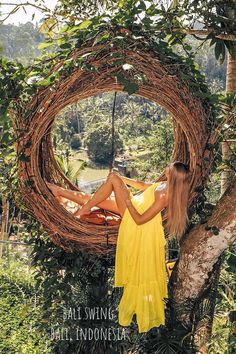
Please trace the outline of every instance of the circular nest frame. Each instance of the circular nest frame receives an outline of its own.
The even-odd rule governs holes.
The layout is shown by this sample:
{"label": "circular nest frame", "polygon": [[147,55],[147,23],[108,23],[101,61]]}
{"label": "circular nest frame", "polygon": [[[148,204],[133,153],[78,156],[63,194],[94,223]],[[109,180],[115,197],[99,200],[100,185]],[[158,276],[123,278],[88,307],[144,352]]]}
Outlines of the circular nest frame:
{"label": "circular nest frame", "polygon": [[[57,83],[49,87],[38,90],[27,107],[28,117],[15,116],[14,122],[16,131],[23,132],[23,138],[19,139],[17,150],[18,157],[22,152],[28,157],[28,161],[18,159],[18,174],[23,198],[28,211],[41,222],[55,244],[67,251],[85,250],[97,254],[114,256],[119,225],[96,225],[80,220],[67,211],[54,197],[44,182],[49,181],[74,190],[78,190],[63,173],[55,160],[51,138],[51,132],[55,118],[62,109],[68,105],[103,92],[116,91],[124,91],[124,86],[117,82],[116,74],[122,70],[121,66],[115,65],[116,59],[115,53],[121,53],[126,57],[126,62],[138,68],[139,72],[146,75],[147,81],[140,84],[136,94],[152,101],[160,105],[170,113],[173,118],[175,130],[175,143],[172,157],[172,161],[179,160],[189,165],[192,172],[190,206],[197,194],[195,187],[203,186],[208,176],[212,159],[211,152],[205,147],[212,139],[211,133],[207,127],[207,123],[211,118],[211,112],[206,112],[200,99],[192,94],[186,82],[185,86],[177,74],[173,75],[168,70],[168,65],[163,64],[154,52],[147,50],[133,50],[116,48],[106,44],[77,49],[71,54],[71,58],[75,59],[89,53],[94,53],[99,50],[98,55],[90,55],[89,64],[96,68],[96,71],[86,70],[74,67],[69,74],[63,75]],[[63,62],[59,62],[54,68],[54,72],[58,70],[63,66]],[[132,77],[132,70],[124,74]],[[162,175],[158,180],[162,180],[166,177]]]}

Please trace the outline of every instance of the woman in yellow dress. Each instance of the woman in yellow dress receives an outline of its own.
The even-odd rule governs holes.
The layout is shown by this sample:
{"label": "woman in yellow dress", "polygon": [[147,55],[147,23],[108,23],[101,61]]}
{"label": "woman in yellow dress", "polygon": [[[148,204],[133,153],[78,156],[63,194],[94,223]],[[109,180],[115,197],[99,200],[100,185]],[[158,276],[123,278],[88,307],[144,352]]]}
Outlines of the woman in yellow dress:
{"label": "woman in yellow dress", "polygon": [[[187,210],[190,182],[190,172],[187,166],[179,161],[175,161],[166,167],[165,173],[167,181],[163,182],[145,183],[121,176],[115,172],[111,172],[104,183],[98,188],[92,196],[86,193],[68,190],[49,183],[48,186],[60,202],[63,197],[83,205],[73,214],[78,217],[90,213],[92,207],[96,206],[120,214],[122,218],[119,228],[116,251],[114,287],[124,287],[123,294],[118,308],[119,312],[118,319],[120,325],[129,326],[135,313],[139,333],[146,332],[152,328],[165,324],[165,306],[164,299],[168,297],[167,286],[168,275],[166,270],[165,253],[166,242],[162,223],[161,210],[167,207],[167,228],[171,237],[179,238],[185,231],[188,220]],[[143,191],[142,193],[133,196],[127,186],[127,184]],[[110,195],[114,192],[114,198]]]}

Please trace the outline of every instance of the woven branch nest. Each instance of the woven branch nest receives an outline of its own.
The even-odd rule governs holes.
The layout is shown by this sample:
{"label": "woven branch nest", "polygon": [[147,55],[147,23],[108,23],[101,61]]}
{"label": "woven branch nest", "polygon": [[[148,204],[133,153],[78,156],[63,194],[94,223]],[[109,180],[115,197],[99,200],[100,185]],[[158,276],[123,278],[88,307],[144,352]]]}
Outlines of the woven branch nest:
{"label": "woven branch nest", "polygon": [[[200,99],[192,94],[187,83],[183,84],[177,73],[174,75],[169,73],[167,65],[163,64],[155,53],[149,50],[135,51],[112,47],[105,44],[75,50],[71,55],[74,60],[88,53],[94,53],[99,49],[98,55],[90,56],[89,63],[98,69],[98,73],[74,67],[68,74],[62,76],[58,82],[50,87],[39,89],[27,107],[27,116],[15,114],[14,121],[15,132],[23,134],[17,145],[17,153],[29,156],[29,161],[18,160],[18,174],[22,196],[28,211],[40,221],[48,232],[53,242],[67,251],[85,250],[92,253],[114,257],[119,225],[115,220],[114,225],[96,225],[91,222],[79,220],[66,210],[54,197],[44,182],[48,181],[74,190],[78,190],[63,173],[55,160],[51,137],[51,132],[55,118],[60,111],[66,106],[102,92],[117,91],[124,91],[124,86],[117,81],[116,74],[122,70],[121,66],[115,64],[116,58],[113,54],[122,52],[127,62],[137,68],[139,72],[146,75],[147,81],[140,84],[138,90],[135,94],[142,96],[160,105],[170,113],[173,118],[175,130],[175,142],[172,160],[179,160],[189,165],[192,172],[190,205],[198,194],[194,190],[196,186],[204,186],[206,180],[210,170],[212,155],[206,148],[206,143],[213,143],[214,135],[207,127],[207,123],[212,119],[210,111],[206,111]],[[64,63],[59,62],[53,70],[58,70]],[[132,80],[132,70],[124,74]],[[165,179],[164,174],[155,181]],[[207,162],[203,157],[208,158]],[[165,211],[163,215],[165,221]]]}

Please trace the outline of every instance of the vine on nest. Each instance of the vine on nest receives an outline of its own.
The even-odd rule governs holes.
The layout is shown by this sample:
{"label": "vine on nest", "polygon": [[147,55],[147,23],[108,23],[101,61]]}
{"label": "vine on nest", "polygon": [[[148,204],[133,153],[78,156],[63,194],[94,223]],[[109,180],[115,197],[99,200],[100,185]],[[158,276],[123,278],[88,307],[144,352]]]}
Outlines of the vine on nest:
{"label": "vine on nest", "polygon": [[[154,37],[151,31],[143,31],[143,27],[136,25],[131,30],[118,23],[109,24],[100,19],[94,18],[85,21],[75,26],[60,29],[60,38],[50,39],[40,46],[45,52],[43,56],[27,68],[19,69],[19,76],[12,70],[10,77],[15,89],[15,94],[10,93],[8,102],[13,113],[15,134],[18,141],[17,157],[19,169],[27,171],[18,175],[19,183],[26,198],[27,193],[40,208],[36,210],[34,205],[31,209],[42,223],[52,228],[57,240],[60,239],[65,250],[67,246],[63,234],[70,235],[78,229],[78,220],[70,219],[73,231],[64,230],[62,233],[53,222],[48,220],[40,206],[51,202],[51,196],[43,183],[42,178],[75,188],[62,174],[54,160],[52,151],[46,151],[52,148],[48,135],[57,112],[67,104],[106,90],[124,90],[129,94],[138,93],[167,107],[171,112],[177,123],[177,133],[173,158],[181,159],[190,164],[194,172],[194,179],[191,200],[201,192],[211,168],[216,142],[216,135],[214,131],[219,122],[217,118],[219,108],[216,94],[212,95],[208,89],[203,76],[198,70],[190,54],[186,57],[175,54],[161,34],[159,38]],[[107,232],[106,228],[95,229],[99,239],[94,239],[94,247],[100,249],[99,243]],[[84,232],[80,230],[84,235],[80,239],[77,235],[75,240],[73,236],[71,241],[86,244]],[[95,228],[86,225],[86,232],[94,234]],[[39,152],[42,159],[41,167],[31,161],[38,161]],[[180,113],[172,107],[171,100],[178,104]],[[191,119],[196,126],[196,132],[191,131]],[[82,82],[88,87],[87,93],[83,92]],[[34,135],[40,124],[45,126]],[[114,237],[118,231],[112,228],[111,232]],[[184,109],[188,110],[188,117],[184,114]],[[94,83],[89,89],[89,80]],[[60,209],[55,214],[66,212]],[[53,50],[48,55],[48,49]],[[201,136],[203,141],[198,142]],[[115,243],[113,236],[111,242]],[[84,230],[85,225],[80,226]]]}

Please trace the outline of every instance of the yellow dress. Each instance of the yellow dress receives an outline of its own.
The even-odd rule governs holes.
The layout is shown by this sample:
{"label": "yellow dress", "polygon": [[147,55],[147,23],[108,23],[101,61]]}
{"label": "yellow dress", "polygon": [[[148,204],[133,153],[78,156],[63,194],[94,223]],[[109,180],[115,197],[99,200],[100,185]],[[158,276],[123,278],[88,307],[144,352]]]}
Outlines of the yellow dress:
{"label": "yellow dress", "polygon": [[[161,212],[159,213],[149,221],[138,226],[133,219],[128,209],[126,207],[119,229],[116,249],[114,287],[124,287],[122,297],[118,307],[118,321],[121,326],[130,326],[134,313],[136,317],[139,333],[146,332],[152,328],[165,324],[164,305],[163,299],[168,297],[167,285],[168,277],[166,268],[165,253],[165,249],[166,241],[162,224]],[[131,199],[133,205],[140,214],[144,212],[151,206],[155,199],[154,193],[156,188],[161,182],[155,182],[140,194],[133,196]]]}

